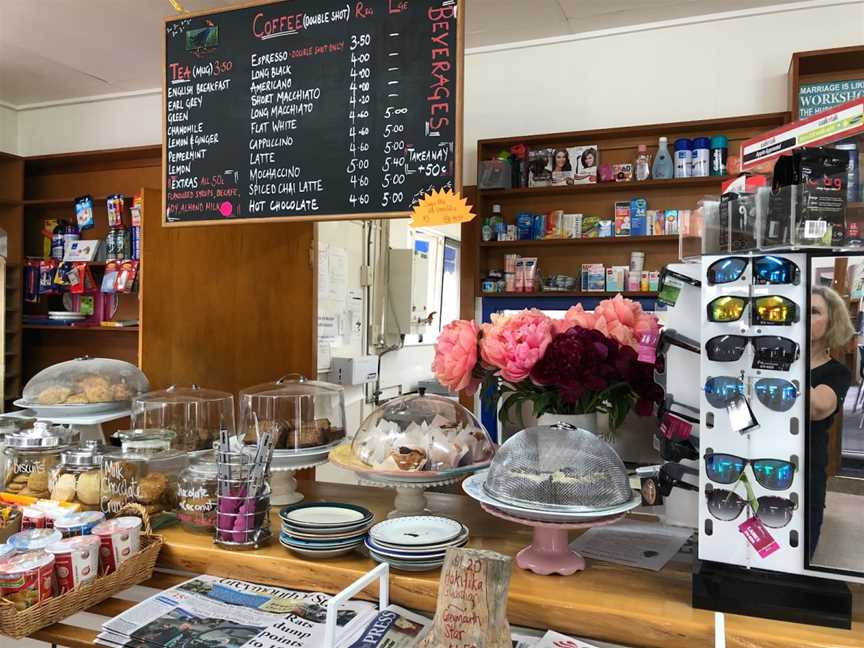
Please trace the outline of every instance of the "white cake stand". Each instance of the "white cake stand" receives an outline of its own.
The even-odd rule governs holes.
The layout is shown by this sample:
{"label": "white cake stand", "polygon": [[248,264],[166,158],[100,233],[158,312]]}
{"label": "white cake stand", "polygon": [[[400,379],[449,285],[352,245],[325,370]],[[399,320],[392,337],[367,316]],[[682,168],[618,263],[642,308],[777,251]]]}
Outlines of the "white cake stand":
{"label": "white cake stand", "polygon": [[314,468],[329,462],[329,451],[339,443],[294,451],[275,450],[270,469],[271,497],[271,506],[284,506],[298,503],[304,499],[304,494],[297,492],[297,482],[293,474],[299,470]]}
{"label": "white cake stand", "polygon": [[427,488],[442,486],[458,483],[465,475],[447,478],[428,478],[416,481],[409,481],[402,479],[388,479],[382,476],[372,476],[368,474],[358,477],[359,483],[363,485],[386,488],[395,488],[394,510],[389,513],[386,518],[390,519],[410,516],[427,515],[431,513],[425,493]]}

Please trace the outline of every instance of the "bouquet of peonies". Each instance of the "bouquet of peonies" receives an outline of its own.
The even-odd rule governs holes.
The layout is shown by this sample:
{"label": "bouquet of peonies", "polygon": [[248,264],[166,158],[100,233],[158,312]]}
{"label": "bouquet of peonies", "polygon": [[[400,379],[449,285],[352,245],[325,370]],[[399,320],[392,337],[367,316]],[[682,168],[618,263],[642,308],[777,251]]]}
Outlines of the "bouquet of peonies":
{"label": "bouquet of peonies", "polygon": [[652,415],[654,404],[662,402],[664,392],[654,381],[654,347],[660,334],[657,317],[643,311],[638,303],[618,295],[601,302],[593,312],[585,311],[580,304],[570,308],[562,320],[555,320],[536,310],[525,310],[513,316],[492,315],[492,322],[481,326],[472,321],[457,320],[446,326],[437,340],[432,368],[439,382],[452,390],[473,392],[482,384],[498,398],[507,397],[500,418],[507,420],[512,410],[527,401],[533,403],[534,415],[604,413],[608,415],[611,429],[617,428],[632,407],[640,416]]}

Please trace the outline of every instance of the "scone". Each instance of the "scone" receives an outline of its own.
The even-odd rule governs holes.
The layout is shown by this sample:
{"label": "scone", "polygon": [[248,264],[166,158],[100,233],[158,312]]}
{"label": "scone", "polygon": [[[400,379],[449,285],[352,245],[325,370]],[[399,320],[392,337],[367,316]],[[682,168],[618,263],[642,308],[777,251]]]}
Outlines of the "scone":
{"label": "scone", "polygon": [[59,386],[55,386],[44,389],[38,396],[37,400],[40,405],[55,405],[64,403],[71,394],[72,392],[70,388]]}
{"label": "scone", "polygon": [[65,404],[86,404],[90,402],[87,397],[84,393],[77,393],[71,395],[66,399]]}

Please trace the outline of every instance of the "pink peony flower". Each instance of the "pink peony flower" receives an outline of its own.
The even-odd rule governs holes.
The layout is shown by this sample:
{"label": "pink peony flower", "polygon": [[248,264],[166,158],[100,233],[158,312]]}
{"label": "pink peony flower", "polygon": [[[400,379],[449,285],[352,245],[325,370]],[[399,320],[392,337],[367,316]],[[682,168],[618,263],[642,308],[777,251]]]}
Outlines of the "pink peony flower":
{"label": "pink peony flower", "polygon": [[499,370],[498,375],[509,382],[517,383],[527,378],[533,367],[543,356],[553,336],[554,330],[553,320],[536,309],[522,311],[513,317],[492,315],[492,323],[482,325],[483,335],[480,342],[480,350],[483,361]]}
{"label": "pink peony flower", "polygon": [[640,336],[645,333],[659,334],[659,324],[656,317],[644,312],[638,302],[624,298],[620,294],[613,298],[601,301],[593,312],[586,312],[580,303],[570,308],[565,315],[563,322],[556,324],[556,332],[565,332],[570,326],[576,325],[589,330],[596,330],[619,343],[637,349]]}
{"label": "pink peony flower", "polygon": [[480,381],[473,377],[473,372],[477,362],[477,346],[480,329],[474,321],[455,320],[444,327],[435,344],[435,357],[432,364],[432,369],[439,383],[453,391],[467,390],[470,394],[476,391]]}

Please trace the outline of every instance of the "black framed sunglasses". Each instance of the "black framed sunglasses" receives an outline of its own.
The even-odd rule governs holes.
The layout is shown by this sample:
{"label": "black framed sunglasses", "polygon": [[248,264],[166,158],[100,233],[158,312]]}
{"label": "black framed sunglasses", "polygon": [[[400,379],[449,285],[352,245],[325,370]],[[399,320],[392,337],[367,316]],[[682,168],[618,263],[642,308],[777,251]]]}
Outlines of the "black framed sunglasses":
{"label": "black framed sunglasses", "polygon": [[[766,527],[775,528],[783,528],[791,522],[793,513],[797,506],[792,500],[775,496],[761,496],[756,499],[755,515]],[[743,510],[750,504],[748,500],[729,490],[713,488],[706,493],[707,509],[712,516],[721,521],[732,521],[738,518]]]}
{"label": "black framed sunglasses", "polygon": [[717,260],[709,266],[706,275],[709,284],[714,285],[736,282],[741,278],[748,266],[752,263],[753,271],[753,283],[761,285],[769,284],[780,285],[798,285],[800,281],[800,270],[796,264],[788,259],[776,256],[761,256],[752,258],[746,257],[729,257]]}
{"label": "black framed sunglasses", "polygon": [[800,356],[800,348],[797,342],[780,336],[759,336],[749,337],[741,335],[721,335],[709,339],[705,345],[706,354],[709,360],[717,362],[736,362],[741,358],[748,344],[752,344],[754,348],[754,355],[753,368],[788,371],[790,367]]}
{"label": "black framed sunglasses", "polygon": [[682,465],[675,463],[661,465],[658,476],[659,490],[664,497],[669,496],[673,488],[680,488],[686,490],[698,492],[700,487],[682,480],[685,474],[691,474]]}
{"label": "black framed sunglasses", "polygon": [[669,462],[678,463],[684,460],[698,460],[699,456],[699,452],[690,439],[681,441],[670,439],[658,432],[656,435],[659,446],[660,455],[664,460]]}
{"label": "black framed sunglasses", "polygon": [[791,488],[797,467],[793,462],[784,460],[767,458],[755,459],[749,459],[730,454],[709,452],[704,457],[706,474],[710,480],[722,484],[734,484],[740,479],[746,467],[750,466],[758,484],[769,490],[782,491]]}

